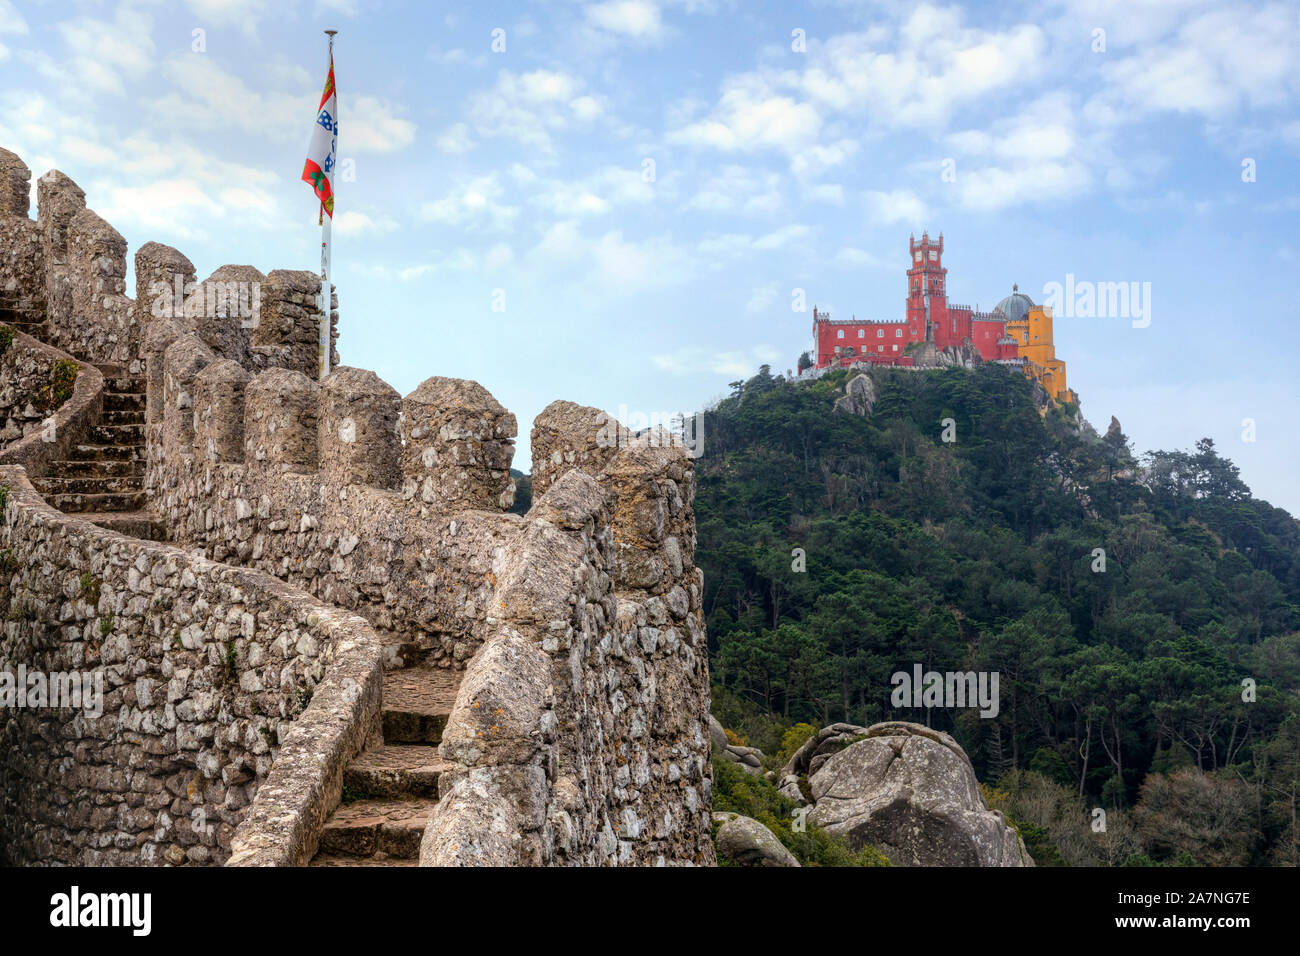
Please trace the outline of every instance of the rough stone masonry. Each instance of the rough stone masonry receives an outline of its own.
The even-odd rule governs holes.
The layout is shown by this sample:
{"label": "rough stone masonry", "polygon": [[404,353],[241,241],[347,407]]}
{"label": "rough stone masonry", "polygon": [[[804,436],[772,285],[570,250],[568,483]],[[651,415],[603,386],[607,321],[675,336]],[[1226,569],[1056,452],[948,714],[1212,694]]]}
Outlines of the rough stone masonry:
{"label": "rough stone masonry", "polygon": [[[138,376],[146,396],[144,481],[149,513],[166,529],[165,543],[130,537],[50,507],[30,485],[51,459],[28,441],[1,471],[0,668],[102,667],[107,691],[103,716],[0,711],[0,834],[9,863],[305,864],[341,797],[344,766],[381,739],[382,671],[414,664],[441,669],[460,681],[439,749],[446,763],[418,857],[422,865],[711,864],[707,656],[695,546],[693,459],[661,434],[637,440],[597,410],[557,401],[540,414],[530,434],[537,477],[531,511],[512,515],[515,418],[476,382],[433,376],[404,397],[369,371],[342,366],[316,382],[317,280],[313,273],[226,265],[199,284],[193,264],[175,249],[148,242],[135,255],[136,298],[125,296],[126,242],[86,206],[81,188],[56,170],[38,180],[38,219],[28,219],[28,169],[16,155],[0,149],[0,295],[44,319],[43,345],[87,370],[78,389],[103,389],[104,376]],[[212,283],[256,283],[258,311],[213,307]],[[63,414],[72,430],[99,425],[102,406],[82,395]]]}

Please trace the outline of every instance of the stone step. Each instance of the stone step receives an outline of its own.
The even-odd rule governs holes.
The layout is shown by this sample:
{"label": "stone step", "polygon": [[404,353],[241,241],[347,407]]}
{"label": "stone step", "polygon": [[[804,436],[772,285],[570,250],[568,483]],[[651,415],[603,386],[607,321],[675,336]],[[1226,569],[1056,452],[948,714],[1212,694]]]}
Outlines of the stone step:
{"label": "stone step", "polygon": [[34,338],[41,339],[44,337],[47,327],[45,321],[34,321],[6,320],[0,319],[0,322],[9,325],[15,329]]}
{"label": "stone step", "polygon": [[416,667],[386,672],[384,676],[382,715],[384,744],[411,743],[436,744],[440,741],[454,703],[462,672],[443,668],[427,667]]}
{"label": "stone step", "polygon": [[68,476],[55,473],[47,476],[32,479],[33,486],[43,495],[60,494],[95,495],[138,492],[143,490],[143,477],[134,475],[120,476],[90,476],[82,475]]}
{"label": "stone step", "polygon": [[447,766],[433,746],[410,744],[386,745],[363,753],[344,770],[344,785],[353,791],[372,797],[386,797],[391,798],[407,796],[436,798],[439,777]]}
{"label": "stone step", "polygon": [[103,403],[104,412],[134,410],[143,413],[146,409],[146,396],[142,393],[105,393]]}
{"label": "stone step", "polygon": [[142,511],[130,511],[114,513],[97,513],[85,515],[86,519],[97,526],[133,537],[153,541],[164,542],[168,540],[166,525],[152,512]]}
{"label": "stone step", "polygon": [[101,414],[100,425],[144,425],[144,411],[140,409],[110,410],[105,409]]}
{"label": "stone step", "polygon": [[418,860],[391,857],[386,854],[379,854],[369,857],[356,857],[338,854],[319,854],[309,862],[308,866],[313,867],[413,867],[418,866]]}
{"label": "stone step", "polygon": [[145,445],[124,445],[97,443],[88,443],[75,446],[75,453],[79,459],[85,460],[122,461],[143,461],[145,457]]}
{"label": "stone step", "polygon": [[47,501],[51,506],[66,513],[78,513],[95,512],[99,513],[137,511],[144,506],[146,498],[144,491],[130,493],[96,494],[53,494],[45,496]]}
{"label": "stone step", "polygon": [[123,446],[144,446],[144,428],[142,424],[134,425],[98,425],[92,426],[89,432],[89,438],[92,443]]}
{"label": "stone step", "polygon": [[417,859],[425,825],[437,801],[429,799],[398,800],[386,799],[363,799],[347,804],[341,804],[325,824],[321,834],[318,852],[324,854],[341,854],[357,857],[369,857],[379,852],[401,859]]}
{"label": "stone step", "polygon": [[95,367],[104,375],[106,392],[118,394],[140,394],[146,391],[144,377],[138,374],[132,374],[128,368],[119,364],[97,364]]}
{"label": "stone step", "polygon": [[113,460],[89,458],[54,461],[51,465],[50,476],[73,477],[81,476],[92,478],[143,476],[145,469],[144,460]]}

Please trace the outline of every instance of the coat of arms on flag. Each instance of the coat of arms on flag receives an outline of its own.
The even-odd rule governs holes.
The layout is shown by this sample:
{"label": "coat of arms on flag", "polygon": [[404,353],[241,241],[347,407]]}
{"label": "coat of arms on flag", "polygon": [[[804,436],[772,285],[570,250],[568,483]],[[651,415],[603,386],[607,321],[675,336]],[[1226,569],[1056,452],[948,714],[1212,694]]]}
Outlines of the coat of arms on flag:
{"label": "coat of arms on flag", "polygon": [[302,177],[313,189],[320,201],[323,212],[332,218],[334,203],[332,187],[332,175],[336,163],[338,124],[337,102],[333,61],[331,49],[328,74],[319,106],[316,124],[314,128]]}

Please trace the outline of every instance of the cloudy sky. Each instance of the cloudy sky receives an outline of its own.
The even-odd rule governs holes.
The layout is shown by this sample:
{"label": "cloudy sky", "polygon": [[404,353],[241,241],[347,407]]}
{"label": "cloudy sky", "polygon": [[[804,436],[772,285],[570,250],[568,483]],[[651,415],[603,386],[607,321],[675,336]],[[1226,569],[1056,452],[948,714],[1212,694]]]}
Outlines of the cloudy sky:
{"label": "cloudy sky", "polygon": [[1057,316],[1056,341],[1087,418],[1103,430],[1115,414],[1141,452],[1213,437],[1259,495],[1300,514],[1297,268],[1300,250],[1300,9],[1294,3],[1115,0],[982,4],[672,0],[400,3],[395,0],[0,0],[0,145],[20,153],[37,174],[61,168],[135,249],[151,239],[181,248],[204,276],[228,261],[272,268],[314,268],[318,236],[312,192],[299,178],[325,68],[324,27],[336,27],[341,157],[355,176],[336,185],[335,280],[341,292],[343,361],[376,370],[404,394],[432,374],[478,379],[521,419],[519,465],[527,468],[527,423],[555,397],[646,416],[700,407],[764,363],[784,372],[809,343],[813,303],[839,317],[902,318],[909,232],[944,232],[951,300],[988,309],[1016,283],[1039,302],[1050,282],[1126,282],[1150,289],[1149,322],[1127,316]]}

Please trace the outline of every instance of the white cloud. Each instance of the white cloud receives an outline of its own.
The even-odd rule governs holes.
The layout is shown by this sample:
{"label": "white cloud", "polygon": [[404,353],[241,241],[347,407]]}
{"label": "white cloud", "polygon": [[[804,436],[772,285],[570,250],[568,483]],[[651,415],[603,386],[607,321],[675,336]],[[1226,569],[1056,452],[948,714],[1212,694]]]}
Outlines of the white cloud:
{"label": "white cloud", "polygon": [[99,199],[93,204],[102,217],[120,229],[125,224],[132,224],[150,230],[163,230],[187,238],[198,238],[206,235],[203,230],[190,224],[224,216],[227,208],[218,200],[213,198],[203,184],[189,176],[155,180],[146,184],[133,186],[105,184],[106,188],[94,191]]}
{"label": "white cloud", "polygon": [[659,6],[650,0],[610,0],[588,6],[585,11],[588,21],[608,32],[644,41],[657,41],[663,37],[664,29]]}
{"label": "white cloud", "polygon": [[778,149],[794,157],[796,175],[811,175],[843,161],[853,154],[853,143],[818,144],[819,134],[828,115],[864,116],[879,129],[944,125],[958,109],[998,92],[1033,81],[1042,68],[1046,46],[1044,33],[1034,25],[1018,25],[999,32],[967,27],[959,10],[923,4],[910,12],[901,22],[837,36],[811,46],[799,69],[770,67],[727,78],[715,106],[707,116],[691,119],[669,132],[669,141],[726,151]]}
{"label": "white cloud", "polygon": [[[296,93],[257,90],[207,57],[183,54],[169,58],[162,71],[174,89],[147,104],[159,121],[171,126],[240,129],[276,142],[304,142],[319,99],[319,91]],[[384,153],[402,149],[414,141],[416,125],[398,115],[395,106],[377,97],[358,93],[344,99],[341,106],[339,152],[345,157],[360,153]]]}
{"label": "white cloud", "polygon": [[729,164],[720,168],[717,173],[706,178],[700,188],[684,205],[684,209],[716,214],[772,215],[781,209],[783,202],[781,192],[781,178],[778,173]]}
{"label": "white cloud", "polygon": [[598,287],[618,295],[649,289],[675,286],[690,279],[695,273],[695,259],[689,249],[674,243],[668,235],[660,235],[637,239],[626,238],[622,230],[609,230],[598,236],[584,235],[576,220],[563,220],[548,227],[539,243],[528,254],[528,263],[552,280],[563,275],[578,278],[585,288]]}
{"label": "white cloud", "polygon": [[754,288],[744,310],[751,314],[758,314],[769,310],[780,298],[780,291],[777,284],[773,282]]}
{"label": "white cloud", "polygon": [[732,376],[751,376],[757,373],[759,366],[779,361],[784,353],[769,344],[760,344],[745,350],[713,350],[700,347],[683,347],[667,353],[653,355],[650,360],[657,369],[676,376],[703,373]]}
{"label": "white cloud", "polygon": [[821,116],[811,104],[798,102],[791,96],[777,93],[763,78],[753,74],[728,81],[712,116],[691,123],[669,134],[669,141],[692,146],[712,148],[727,152],[774,148],[793,153],[817,137],[822,124]]}
{"label": "white cloud", "polygon": [[571,181],[550,180],[539,185],[537,177],[528,170],[530,190],[534,204],[565,217],[604,215],[619,207],[649,203],[655,196],[655,185],[643,180],[640,170],[612,166],[604,168],[581,180]]}
{"label": "white cloud", "polygon": [[808,188],[805,192],[808,198],[812,200],[838,206],[844,204],[845,192],[842,184],[819,184]]}
{"label": "white cloud", "polygon": [[923,225],[929,214],[926,204],[912,191],[905,189],[886,191],[868,191],[866,196],[868,219],[873,226],[885,226],[900,223],[915,226]]}
{"label": "white cloud", "polygon": [[1086,145],[1079,132],[1068,97],[1062,93],[1046,94],[1028,105],[1021,114],[992,125],[988,130],[966,130],[947,136],[947,144],[958,153],[955,183],[959,205],[970,210],[994,210],[1017,204],[1066,198],[1087,189],[1093,178],[1085,160],[1100,163],[1109,158],[1106,133],[1095,133]]}
{"label": "white cloud", "polygon": [[857,247],[843,247],[834,255],[833,263],[849,268],[871,268],[894,269],[897,264],[889,262],[874,254]]}
{"label": "white cloud", "polygon": [[154,67],[156,60],[152,37],[152,18],[128,5],[119,7],[112,21],[80,17],[57,25],[67,49],[66,55],[55,58],[43,53],[35,53],[32,58],[39,70],[57,81],[66,82],[70,72],[81,85],[94,91],[119,95],[126,93],[125,81],[140,79]]}
{"label": "white cloud", "polygon": [[1183,13],[1174,35],[1137,46],[1131,56],[1111,58],[1100,67],[1109,86],[1098,95],[1094,113],[1122,123],[1156,111],[1191,113],[1217,119],[1230,118],[1240,109],[1284,107],[1300,94],[1300,10],[1293,4],[1267,3],[1254,6],[1217,7],[1195,13]]}
{"label": "white cloud", "polygon": [[753,249],[761,251],[766,251],[784,248],[794,242],[806,239],[812,234],[809,226],[797,224],[792,224],[780,228],[760,237],[753,242]]}
{"label": "white cloud", "polygon": [[333,229],[344,235],[385,234],[398,229],[398,223],[392,218],[386,215],[372,216],[363,212],[350,210],[338,213],[333,220]]}
{"label": "white cloud", "polygon": [[820,175],[827,170],[845,163],[857,153],[858,144],[850,140],[842,140],[835,143],[823,145],[815,143],[807,144],[791,157],[791,171],[800,178],[810,178]]}
{"label": "white cloud", "polygon": [[493,88],[472,94],[467,101],[465,117],[480,136],[508,138],[547,151],[552,149],[552,133],[589,123],[604,113],[603,101],[593,95],[580,93],[583,83],[579,78],[563,72],[543,69],[521,74],[502,70]]}
{"label": "white cloud", "polygon": [[463,123],[456,123],[447,129],[436,141],[437,148],[442,152],[448,154],[463,154],[473,149],[475,144],[467,125]]}
{"label": "white cloud", "polygon": [[0,0],[0,33],[8,33],[26,35],[29,31],[27,23],[18,11],[9,0]]}
{"label": "white cloud", "polygon": [[454,188],[444,198],[424,203],[421,208],[421,215],[426,221],[457,226],[468,226],[501,229],[509,227],[518,213],[518,208],[499,201],[504,192],[496,173],[474,178]]}
{"label": "white cloud", "polygon": [[413,123],[397,115],[397,108],[387,101],[373,96],[360,94],[344,99],[340,105],[341,127],[339,146],[340,153],[345,156],[355,153],[386,153],[403,149],[414,141],[416,127]]}
{"label": "white cloud", "polygon": [[247,34],[254,35],[258,23],[273,5],[263,0],[187,0],[187,7],[202,21],[197,26],[237,26]]}

